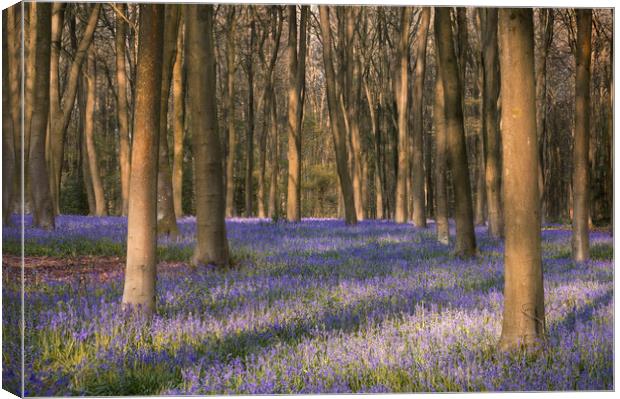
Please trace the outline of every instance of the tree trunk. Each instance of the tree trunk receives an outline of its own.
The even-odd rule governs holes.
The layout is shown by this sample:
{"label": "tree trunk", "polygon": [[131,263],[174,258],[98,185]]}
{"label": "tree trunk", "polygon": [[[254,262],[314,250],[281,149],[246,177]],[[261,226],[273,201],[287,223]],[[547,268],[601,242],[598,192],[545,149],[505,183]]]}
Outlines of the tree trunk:
{"label": "tree trunk", "polygon": [[95,204],[95,216],[107,216],[107,209],[102,182],[99,170],[99,163],[94,138],[96,98],[96,66],[94,49],[90,49],[88,53],[86,80],[87,84],[86,91],[84,134],[85,135],[89,169],[89,175],[92,182]]}
{"label": "tree trunk", "polygon": [[15,128],[11,115],[11,95],[15,94],[9,89],[9,58],[14,54],[9,54],[7,42],[9,36],[8,29],[15,29],[15,25],[7,27],[7,22],[9,9],[2,10],[2,80],[6,83],[2,85],[2,181],[3,185],[2,190],[2,220],[3,226],[7,226],[11,224],[12,205],[14,200],[16,183],[17,178],[22,174],[16,174],[16,155],[21,156],[21,154],[16,154],[14,143],[14,136],[20,134]]}
{"label": "tree trunk", "polygon": [[588,157],[589,149],[590,121],[589,109],[590,105],[590,80],[592,9],[577,9],[576,77],[575,82],[575,123],[573,153],[573,198],[572,245],[573,259],[578,262],[583,262],[589,259],[589,236],[588,227],[589,205],[589,168]]}
{"label": "tree trunk", "polygon": [[[22,171],[22,165],[27,168],[28,162],[28,145],[22,146],[21,135],[24,131],[24,143],[29,144],[30,123],[22,124],[22,110],[25,114],[24,121],[29,122],[33,103],[32,98],[33,92],[32,88],[34,81],[32,72],[36,41],[34,35],[30,37],[26,67],[27,74],[25,80],[26,97],[22,99],[21,83],[24,78],[21,73],[22,68],[20,64],[22,40],[24,40],[20,17],[18,17],[18,11],[22,10],[21,6],[15,5],[7,8],[6,18],[7,22],[7,35],[3,37],[3,44],[7,42],[7,52],[3,52],[3,57],[7,57],[8,64],[6,69],[7,77],[3,86],[3,90],[8,87],[6,111],[10,114],[13,135],[6,138],[12,141],[14,163],[15,167],[12,180],[13,184],[11,189],[16,193],[22,191],[20,182]],[[10,213],[17,211],[18,213],[25,212],[20,196],[14,195],[8,207]],[[29,186],[29,177],[26,169],[24,178],[26,187],[24,199],[29,200],[30,193]],[[30,31],[36,33],[36,18],[30,18]],[[31,9],[36,9],[36,4],[30,3]],[[26,163],[22,163],[22,150]],[[11,157],[5,151],[3,156]],[[3,112],[6,110],[3,105]],[[5,99],[3,94],[3,104]]]}
{"label": "tree trunk", "polygon": [[157,219],[157,180],[160,116],[160,101],[161,87],[165,5],[143,4],[140,8],[140,16],[138,38],[138,53],[135,90],[135,108],[133,130],[134,134],[131,158],[130,190],[128,213],[127,252],[124,290],[122,302],[124,307],[141,312],[150,317],[155,309]]}
{"label": "tree trunk", "polygon": [[498,119],[499,77],[499,66],[497,36],[497,9],[479,9],[481,18],[483,75],[483,108],[482,125],[485,151],[485,181],[489,222],[488,233],[493,238],[500,238],[503,234],[503,219],[501,199],[501,172],[500,135]]}
{"label": "tree trunk", "polygon": [[225,216],[225,204],[220,143],[217,125],[216,100],[216,63],[214,49],[213,26],[213,5],[186,5],[184,13],[187,33],[186,44],[189,106],[191,115],[191,125],[195,163],[194,173],[196,196],[197,243],[192,260],[194,264],[214,264],[218,266],[229,266],[229,249],[226,235]]}
{"label": "tree trunk", "polygon": [[175,215],[177,219],[183,216],[182,202],[183,176],[183,151],[184,127],[184,74],[183,61],[184,57],[183,48],[183,26],[181,23],[178,30],[177,43],[177,54],[173,68],[172,82],[173,102],[173,157],[172,178],[173,200]]}
{"label": "tree trunk", "polygon": [[277,102],[274,90],[270,91],[270,100],[272,103],[270,115],[270,123],[272,135],[272,146],[273,152],[272,152],[270,169],[271,171],[268,207],[269,217],[276,221],[280,218],[280,206],[278,186],[279,170],[279,159],[280,155],[279,144],[277,114]]}
{"label": "tree trunk", "polygon": [[235,126],[234,103],[234,78],[236,68],[235,63],[235,7],[231,5],[229,14],[227,18],[228,28],[226,32],[226,64],[227,68],[226,83],[227,92],[226,99],[226,117],[228,141],[228,154],[226,160],[226,200],[225,213],[226,217],[232,217],[235,215],[234,202],[234,169],[236,154],[236,147],[237,143]]}
{"label": "tree trunk", "polygon": [[501,8],[499,12],[499,39],[501,76],[503,175],[503,190],[505,210],[505,251],[504,258],[505,268],[504,309],[502,331],[499,345],[504,351],[534,344],[543,336],[545,329],[544,301],[540,233],[540,199],[538,193],[538,161],[536,131],[536,116],[532,8],[511,9]]}
{"label": "tree trunk", "polygon": [[346,149],[346,134],[344,116],[340,111],[337,92],[335,75],[333,63],[332,44],[329,11],[329,6],[319,6],[321,35],[323,44],[323,57],[325,68],[326,87],[330,119],[330,123],[336,156],[337,170],[340,182],[341,193],[343,197],[343,202],[345,217],[346,224],[357,224],[357,219],[355,210],[352,186],[348,169]]}
{"label": "tree trunk", "polygon": [[249,50],[247,62],[248,87],[247,120],[246,162],[245,175],[245,216],[250,218],[253,214],[253,183],[254,127],[254,83],[253,56],[256,45],[256,33],[255,22],[253,19],[250,24],[250,35]]}
{"label": "tree trunk", "polygon": [[[126,24],[122,17],[116,16],[116,23],[115,41],[116,57],[117,100],[117,106],[119,137],[119,158],[122,208],[122,215],[127,215],[128,209],[129,185],[130,159],[129,113],[127,97],[127,79],[125,54]],[[126,4],[117,4],[121,12],[126,13]]]}
{"label": "tree trunk", "polygon": [[50,187],[53,202],[54,212],[59,214],[59,205],[65,135],[70,120],[75,101],[77,90],[77,84],[83,62],[86,57],[94,35],[101,7],[101,3],[93,4],[84,33],[69,69],[62,96],[60,96],[59,79],[59,49],[58,45],[62,39],[63,14],[65,6],[60,3],[54,3],[53,8],[53,57],[51,57],[53,77],[50,82],[49,102],[50,126],[50,157],[49,161],[51,181]]}
{"label": "tree trunk", "polygon": [[436,48],[436,75],[434,87],[435,93],[433,108],[433,121],[435,129],[436,143],[435,178],[436,205],[435,218],[436,222],[437,238],[440,243],[447,245],[449,244],[448,194],[447,193],[447,181],[446,177],[447,167],[447,141],[445,105],[445,100],[443,87],[442,70],[439,64],[439,59]]}
{"label": "tree trunk", "polygon": [[409,28],[412,11],[411,7],[401,7],[401,13],[400,34],[399,38],[397,59],[399,63],[395,81],[395,95],[398,118],[398,157],[396,174],[397,178],[396,187],[396,198],[395,221],[398,223],[406,223],[408,219],[407,207],[408,203],[407,187],[408,145],[408,127],[407,123],[408,105],[408,88],[409,42]]}
{"label": "tree trunk", "polygon": [[37,3],[35,7],[31,7],[31,18],[36,18],[37,27],[36,34],[36,42],[35,69],[38,73],[31,77],[35,79],[34,88],[33,108],[30,138],[29,161],[28,166],[30,177],[33,205],[33,226],[53,231],[55,227],[55,217],[50,189],[50,182],[45,157],[45,140],[49,108],[50,62],[51,40],[51,19],[52,3]]}
{"label": "tree trunk", "polygon": [[165,22],[162,67],[159,121],[160,125],[159,129],[160,137],[159,142],[157,188],[157,230],[159,235],[168,235],[175,238],[178,234],[178,228],[174,211],[172,181],[169,156],[168,133],[168,108],[173,67],[177,53],[176,44],[177,40],[181,6],[177,4],[167,4],[165,8]]}
{"label": "tree trunk", "polygon": [[448,159],[448,164],[452,173],[455,201],[456,239],[456,252],[459,256],[470,257],[475,255],[476,245],[474,230],[470,180],[469,176],[461,98],[462,88],[457,66],[453,44],[450,20],[450,10],[446,8],[435,8],[435,32],[444,93]]}
{"label": "tree trunk", "polygon": [[379,121],[376,112],[376,102],[373,97],[369,87],[368,82],[364,79],[363,83],[369,110],[375,155],[374,158],[374,176],[375,198],[375,219],[384,219],[382,172],[381,139]]}
{"label": "tree trunk", "polygon": [[[414,225],[418,227],[426,228],[426,217],[425,194],[424,186],[425,184],[425,178],[423,144],[423,127],[424,89],[426,58],[427,36],[430,19],[430,7],[424,7],[421,12],[421,17],[419,28],[419,35],[415,51],[416,53],[416,60],[413,93],[412,99],[413,103],[413,107],[412,158],[412,197],[413,207],[412,220]],[[432,208],[432,203],[428,205]]]}
{"label": "tree trunk", "polygon": [[306,35],[307,6],[302,8],[298,41],[296,6],[288,6],[289,17],[288,15],[289,30],[288,45],[287,49],[289,60],[288,111],[288,163],[287,218],[288,222],[297,222],[301,220],[301,119],[303,104],[303,92],[305,81],[305,69]]}

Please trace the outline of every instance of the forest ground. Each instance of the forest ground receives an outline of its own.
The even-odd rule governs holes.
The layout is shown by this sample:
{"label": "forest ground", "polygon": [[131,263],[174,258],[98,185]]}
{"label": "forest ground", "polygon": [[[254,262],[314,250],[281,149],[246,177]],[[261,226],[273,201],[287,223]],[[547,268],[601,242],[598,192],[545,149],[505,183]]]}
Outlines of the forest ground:
{"label": "forest ground", "polygon": [[[195,241],[195,219],[190,217],[179,220],[180,236],[177,240],[160,239],[158,249],[157,313],[151,322],[127,316],[120,311],[126,235],[126,218],[116,217],[59,216],[54,233],[32,228],[27,217],[25,243],[26,396],[81,395],[260,393],[488,391],[523,390],[613,390],[613,240],[608,231],[591,231],[592,260],[582,265],[571,261],[570,226],[546,226],[542,232],[547,338],[542,352],[505,354],[497,350],[503,309],[503,243],[488,238],[485,227],[477,227],[478,257],[466,261],[450,255],[454,247],[437,244],[433,224],[427,230],[385,221],[366,221],[352,227],[331,219],[306,219],[297,225],[254,219],[230,219],[226,225],[235,266],[226,270],[187,265]],[[3,388],[16,391],[21,381],[18,323],[20,319],[20,227],[3,228]]]}

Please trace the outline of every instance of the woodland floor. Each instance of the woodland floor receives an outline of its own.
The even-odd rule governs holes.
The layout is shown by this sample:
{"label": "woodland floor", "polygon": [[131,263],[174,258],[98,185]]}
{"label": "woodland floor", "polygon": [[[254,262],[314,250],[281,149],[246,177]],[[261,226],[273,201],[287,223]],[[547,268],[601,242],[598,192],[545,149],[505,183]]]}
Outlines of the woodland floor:
{"label": "woodland floor", "polygon": [[[228,234],[235,266],[226,270],[187,265],[195,240],[195,218],[181,218],[179,239],[161,238],[158,249],[157,313],[150,323],[120,312],[127,220],[119,217],[60,216],[54,233],[31,228],[27,217],[25,232],[25,394],[29,396],[90,395],[249,393],[421,392],[452,391],[613,390],[613,345],[614,299],[613,238],[604,230],[590,233],[592,261],[577,265],[570,259],[570,229],[565,226],[546,226],[542,233],[547,337],[543,350],[535,353],[500,353],[496,348],[501,330],[503,275],[502,242],[489,239],[485,227],[477,227],[478,257],[464,261],[451,255],[453,247],[437,244],[432,223],[427,230],[383,221],[366,221],[352,227],[331,219],[307,219],[297,225],[254,219],[229,219]],[[3,388],[16,392],[21,383],[19,323],[21,319],[21,261],[20,226],[3,228]]]}

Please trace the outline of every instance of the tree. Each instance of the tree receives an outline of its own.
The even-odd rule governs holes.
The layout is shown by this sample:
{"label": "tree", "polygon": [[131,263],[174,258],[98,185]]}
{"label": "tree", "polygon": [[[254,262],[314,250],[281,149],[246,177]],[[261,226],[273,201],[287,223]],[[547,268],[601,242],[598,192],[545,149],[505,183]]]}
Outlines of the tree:
{"label": "tree", "polygon": [[494,238],[500,238],[503,233],[503,218],[501,205],[501,174],[500,139],[498,117],[499,79],[499,66],[497,36],[497,9],[490,8],[486,9],[482,8],[479,11],[481,26],[482,57],[483,79],[483,107],[482,124],[485,153],[485,177],[488,213],[488,234]]}
{"label": "tree", "polygon": [[442,7],[435,9],[435,29],[436,43],[438,50],[438,59],[444,93],[444,106],[447,140],[448,162],[452,175],[455,199],[456,245],[456,253],[461,256],[468,257],[475,255],[476,246],[473,221],[473,214],[467,156],[465,144],[465,137],[462,106],[461,105],[461,92],[462,88],[457,66],[452,36],[450,20],[450,9]]}
{"label": "tree", "polygon": [[160,120],[159,161],[157,183],[157,212],[158,216],[157,225],[158,234],[169,235],[174,237],[179,233],[174,210],[172,180],[169,157],[168,132],[168,107],[173,66],[177,55],[177,48],[176,48],[180,17],[180,4],[166,4],[165,21],[160,100]]}
{"label": "tree", "polygon": [[[127,79],[125,49],[126,44],[126,23],[122,16],[117,15],[116,20],[115,42],[116,58],[117,101],[117,107],[119,138],[119,156],[122,210],[121,211],[122,215],[127,215],[128,209],[129,185],[130,159],[129,113],[127,97]],[[125,13],[127,8],[125,4],[118,4],[121,13]]]}
{"label": "tree", "polygon": [[347,163],[345,127],[344,116],[338,103],[339,94],[337,93],[336,80],[333,63],[331,30],[330,25],[329,6],[319,6],[320,20],[320,28],[323,45],[323,58],[325,69],[325,80],[330,120],[330,124],[336,156],[336,163],[340,184],[341,192],[344,201],[345,221],[348,224],[357,224],[357,219],[355,210],[352,186]]}
{"label": "tree", "polygon": [[588,231],[589,209],[589,151],[590,117],[589,113],[590,101],[590,79],[591,47],[592,9],[576,9],[577,21],[576,66],[575,89],[575,123],[573,153],[573,191],[572,252],[574,260],[578,262],[586,261],[589,257],[589,235]]}
{"label": "tree", "polygon": [[226,217],[233,217],[235,213],[234,208],[234,169],[236,154],[236,148],[237,142],[235,124],[234,101],[235,86],[234,83],[236,66],[235,63],[235,35],[236,27],[235,6],[231,5],[230,10],[227,16],[227,22],[228,28],[226,32],[226,92],[225,103],[228,141],[228,152],[226,160]]}
{"label": "tree", "polygon": [[[12,118],[11,117],[11,91],[8,84],[4,83],[2,86],[2,177],[3,184],[2,193],[2,222],[4,226],[9,225],[13,202],[15,182],[17,176],[16,171],[14,140],[15,132]],[[2,10],[2,78],[3,82],[9,82],[9,57],[7,41],[8,35],[7,21],[8,17],[8,9]],[[14,27],[9,28],[14,30]]]}
{"label": "tree", "polygon": [[413,94],[412,98],[413,104],[413,120],[412,143],[412,174],[413,172],[412,191],[413,209],[412,220],[415,226],[420,227],[426,227],[425,191],[424,186],[425,180],[424,165],[423,142],[423,124],[424,86],[426,63],[427,34],[430,21],[430,7],[424,7],[421,12],[418,41],[415,48],[416,58],[414,81]]}
{"label": "tree", "polygon": [[160,100],[161,86],[165,6],[160,4],[140,4],[140,15],[138,39],[138,56],[136,70],[135,97],[135,110],[133,128],[134,133],[131,158],[130,192],[128,210],[127,253],[125,279],[122,303],[125,308],[138,310],[149,316],[155,311],[157,217],[157,181],[160,116]]}
{"label": "tree", "polygon": [[[70,120],[76,97],[78,80],[82,65],[87,56],[89,48],[92,42],[101,7],[100,3],[94,4],[91,9],[88,21],[76,52],[71,63],[62,94],[60,96],[60,72],[59,65],[63,23],[66,3],[53,3],[52,34],[51,70],[49,99],[50,128],[49,153],[49,167],[51,175],[51,182],[50,186],[53,203],[53,209],[57,215],[60,211],[60,193],[65,136]],[[37,68],[36,73],[40,73]]]}
{"label": "tree", "polygon": [[183,214],[182,203],[183,173],[183,153],[184,123],[184,72],[183,61],[184,57],[183,50],[183,26],[181,23],[178,30],[177,45],[177,55],[174,62],[172,80],[173,104],[173,158],[172,177],[173,199],[175,214],[176,218],[180,218]]}
{"label": "tree", "polygon": [[301,124],[303,112],[303,93],[305,84],[306,30],[308,6],[302,6],[300,22],[299,37],[298,41],[297,19],[296,6],[288,6],[289,18],[288,16],[289,31],[288,44],[287,48],[289,63],[288,106],[288,162],[289,166],[287,196],[287,221],[292,222],[297,222],[301,220]]}
{"label": "tree", "polygon": [[194,174],[196,195],[197,242],[192,261],[196,264],[213,264],[226,267],[229,263],[229,252],[225,224],[225,207],[220,140],[218,136],[215,91],[216,93],[216,67],[213,38],[213,5],[186,5],[185,10],[188,99],[195,160]]}
{"label": "tree", "polygon": [[406,223],[408,219],[407,208],[408,201],[407,184],[407,175],[408,155],[407,151],[408,133],[407,117],[408,107],[408,96],[407,92],[408,86],[409,50],[409,28],[412,11],[411,7],[402,7],[401,12],[400,35],[398,45],[398,50],[397,57],[399,61],[396,77],[395,91],[398,119],[398,153],[396,195],[396,206],[395,221],[398,223]]}
{"label": "tree", "polygon": [[253,171],[254,137],[254,127],[255,123],[254,110],[254,60],[253,56],[256,49],[256,25],[253,17],[250,22],[250,28],[248,52],[246,56],[246,70],[248,78],[248,91],[247,114],[247,121],[246,126],[247,130],[246,143],[246,157],[245,180],[245,216],[250,218],[253,214]]}
{"label": "tree", "polygon": [[85,74],[87,83],[86,88],[87,96],[86,94],[85,114],[84,133],[88,160],[89,172],[89,177],[92,183],[95,203],[95,216],[107,216],[107,207],[104,194],[103,185],[99,169],[99,162],[94,139],[95,121],[95,113],[97,92],[96,85],[96,66],[94,49],[90,48],[88,52],[87,66],[87,70]]}
{"label": "tree", "polygon": [[500,348],[507,350],[535,344],[544,334],[545,326],[543,282],[541,259],[540,224],[540,200],[539,196],[536,115],[536,98],[534,68],[533,17],[531,9],[499,9],[499,42],[500,54],[502,117],[503,181],[502,189],[504,198],[505,226],[505,249],[504,258],[505,266],[504,309]]}
{"label": "tree", "polygon": [[444,103],[445,102],[443,86],[442,71],[439,65],[438,57],[436,54],[436,75],[434,87],[435,93],[433,107],[433,122],[435,130],[436,142],[435,176],[436,192],[436,208],[435,215],[437,239],[441,244],[449,245],[448,199],[446,174],[447,166],[447,136],[445,120],[446,119]]}
{"label": "tree", "polygon": [[33,84],[34,92],[30,138],[29,159],[28,169],[31,185],[31,194],[33,202],[33,226],[51,230],[55,229],[55,217],[50,189],[49,176],[45,159],[45,141],[50,99],[49,95],[50,79],[51,20],[52,3],[32,3],[31,8],[31,18],[36,18],[37,27],[36,32],[36,43],[35,66],[36,74],[31,77],[35,80]]}

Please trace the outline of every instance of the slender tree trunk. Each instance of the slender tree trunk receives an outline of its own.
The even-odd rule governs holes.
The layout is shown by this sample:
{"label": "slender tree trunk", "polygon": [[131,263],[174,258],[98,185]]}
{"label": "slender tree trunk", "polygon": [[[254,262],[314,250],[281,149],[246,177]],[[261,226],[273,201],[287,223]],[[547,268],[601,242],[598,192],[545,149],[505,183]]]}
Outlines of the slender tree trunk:
{"label": "slender tree trunk", "polygon": [[442,81],[444,92],[448,157],[448,164],[452,173],[455,201],[456,239],[456,253],[461,256],[468,257],[475,255],[476,243],[474,231],[470,181],[469,176],[462,107],[460,103],[462,88],[457,66],[453,44],[450,20],[450,10],[446,8],[435,8],[435,32],[440,64]]}
{"label": "slender tree trunk", "polygon": [[[118,128],[119,130],[119,158],[122,208],[122,215],[127,215],[128,209],[129,185],[130,159],[129,116],[129,111],[127,97],[127,78],[125,52],[126,30],[126,24],[122,17],[116,16],[116,23],[115,41],[116,57],[117,101]],[[121,12],[125,14],[127,9],[126,4],[117,4]]]}
{"label": "slender tree trunk", "polygon": [[35,79],[34,86],[34,92],[30,139],[29,160],[28,170],[30,176],[33,204],[33,226],[51,230],[55,229],[55,217],[50,189],[49,176],[45,159],[45,140],[49,108],[50,61],[51,43],[51,19],[52,3],[37,3],[35,7],[31,7],[31,18],[36,18],[37,27],[36,34],[36,61],[35,69],[38,73],[32,77]]}
{"label": "slender tree trunk", "polygon": [[168,235],[175,238],[178,234],[178,229],[174,209],[173,198],[172,179],[169,156],[168,133],[168,109],[173,66],[177,55],[176,47],[180,17],[180,4],[166,4],[165,9],[165,21],[162,66],[159,122],[160,124],[159,130],[160,136],[159,142],[157,188],[157,230],[159,235]]}
{"label": "slender tree trunk", "polygon": [[271,157],[271,163],[270,167],[271,173],[268,206],[269,217],[276,221],[280,218],[280,206],[278,186],[279,170],[279,156],[280,158],[277,115],[277,102],[274,90],[270,91],[270,98],[272,103],[270,115],[270,123],[272,135],[272,145],[273,151]]}
{"label": "slender tree trunk", "polygon": [[434,87],[435,93],[433,108],[433,121],[435,129],[436,141],[435,180],[436,186],[436,209],[435,214],[437,238],[440,243],[447,245],[449,244],[448,194],[447,193],[447,181],[446,177],[447,167],[447,141],[445,105],[445,100],[443,87],[442,70],[439,64],[439,58],[436,54],[436,75]]}
{"label": "slender tree trunk", "polygon": [[122,302],[124,307],[141,312],[148,316],[152,315],[155,309],[157,217],[157,180],[160,116],[161,105],[159,99],[161,88],[165,6],[160,4],[142,4],[140,8],[140,16],[138,38],[138,53],[135,92],[135,109],[133,129],[134,134],[131,157],[130,192],[129,201],[126,268],[124,289]]}
{"label": "slender tree trunk", "polygon": [[[483,74],[483,70],[481,63],[480,53],[478,50],[474,63],[474,76],[475,80],[473,94],[473,99],[476,106],[476,115],[481,122],[480,126],[475,128],[476,132],[475,140],[476,144],[476,204],[474,220],[475,225],[485,226],[487,218],[487,211],[485,169],[485,145],[483,135],[482,121],[483,115],[483,106],[481,97]],[[477,23],[477,30],[480,31],[480,27]]]}
{"label": "slender tree trunk", "polygon": [[256,29],[254,19],[250,24],[250,41],[249,46],[250,50],[248,54],[247,65],[248,84],[247,123],[246,159],[245,178],[245,216],[250,218],[253,214],[253,190],[254,136],[254,83],[253,56],[256,45]]}
{"label": "slender tree trunk", "polygon": [[216,65],[213,32],[213,5],[186,5],[185,10],[188,77],[188,89],[191,124],[195,162],[194,174],[196,195],[197,243],[192,260],[194,264],[214,264],[218,266],[229,266],[229,249],[226,235],[225,216],[225,205],[220,144],[217,122],[216,97]]}
{"label": "slender tree trunk", "polygon": [[301,220],[301,119],[303,104],[303,90],[305,82],[305,67],[307,6],[303,8],[300,22],[299,39],[297,25],[296,6],[288,6],[289,17],[288,15],[289,31],[288,43],[289,73],[288,98],[288,162],[289,166],[287,196],[287,221],[292,222],[297,222]]}
{"label": "slender tree trunk", "polygon": [[226,33],[226,63],[227,67],[226,84],[227,89],[226,102],[226,117],[228,141],[228,155],[226,159],[226,209],[225,213],[226,217],[232,217],[235,215],[234,204],[234,169],[236,154],[236,148],[237,142],[235,124],[234,102],[235,56],[235,7],[230,5],[230,12],[227,19],[228,25],[228,29]]}
{"label": "slender tree trunk", "polygon": [[95,202],[95,216],[107,216],[107,210],[102,182],[99,170],[99,163],[94,139],[96,98],[96,73],[95,52],[91,49],[88,53],[86,79],[87,85],[86,89],[87,93],[86,98],[84,133],[86,141],[86,145],[89,169],[89,175],[92,182]]}
{"label": "slender tree trunk", "polygon": [[524,345],[529,346],[536,343],[544,334],[545,326],[543,280],[541,260],[540,221],[540,198],[538,192],[538,161],[536,133],[536,116],[532,9],[514,9],[500,8],[499,13],[499,40],[501,77],[503,172],[503,189],[505,209],[505,260],[504,309],[502,331],[499,345],[501,349],[511,350]]}
{"label": "slender tree trunk", "polygon": [[[20,64],[21,54],[21,44],[24,39],[18,11],[22,9],[18,4],[7,8],[6,18],[7,22],[7,35],[3,37],[3,44],[7,42],[7,52],[3,52],[3,57],[7,57],[8,67],[2,71],[7,73],[7,80],[3,80],[3,93],[7,85],[8,91],[6,98],[8,103],[6,109],[10,116],[14,134],[10,137],[12,143],[15,166],[12,189],[15,193],[20,192],[21,185],[19,184],[21,176],[22,165],[27,166],[28,152],[29,146],[24,145],[23,152],[26,163],[22,163],[22,151],[21,138],[22,126],[25,135],[24,142],[28,143],[30,128],[30,123],[22,125],[22,110],[25,114],[24,119],[30,120],[33,102],[32,97],[33,92],[32,88],[34,80],[31,72],[34,59],[36,40],[35,35],[31,36],[28,48],[27,73],[25,81],[26,93],[25,99],[22,99],[21,82],[24,78],[20,73],[22,69]],[[21,197],[13,196],[9,207],[11,212],[16,211],[21,213],[22,209]],[[28,200],[30,193],[28,182],[29,178],[26,170],[25,182],[26,184],[25,199]],[[29,28],[36,33],[36,18],[30,18]],[[31,9],[36,9],[36,4],[30,3]],[[5,151],[3,156],[10,157]],[[3,95],[3,105],[5,100],[5,96]],[[35,30],[31,29],[34,25]]]}
{"label": "slender tree trunk", "polygon": [[346,148],[346,133],[344,117],[340,110],[336,85],[336,80],[333,63],[331,31],[330,25],[329,6],[319,6],[320,18],[320,23],[321,35],[323,43],[323,57],[325,68],[326,87],[330,119],[330,123],[336,155],[336,161],[341,191],[343,198],[345,221],[348,224],[357,224],[357,219],[355,212],[353,193],[351,181],[348,170]]}
{"label": "slender tree trunk", "polygon": [[78,92],[77,96],[78,106],[78,112],[79,116],[78,121],[78,128],[80,140],[80,145],[81,169],[82,179],[87,198],[88,208],[88,215],[96,215],[96,205],[92,179],[90,173],[90,169],[88,157],[88,153],[86,143],[85,129],[86,113],[86,79],[84,74],[82,74],[78,82]]}
{"label": "slender tree trunk", "polygon": [[415,49],[416,55],[416,59],[414,83],[412,100],[413,106],[412,159],[412,197],[413,207],[412,220],[415,226],[426,228],[426,222],[425,191],[424,188],[425,178],[423,144],[423,127],[424,89],[426,58],[427,36],[431,13],[429,7],[424,7],[421,12],[418,41]]}
{"label": "slender tree trunk", "polygon": [[62,39],[62,27],[64,15],[64,6],[60,3],[54,3],[53,10],[53,32],[54,55],[50,60],[55,62],[51,65],[54,77],[50,83],[49,101],[50,127],[50,157],[49,162],[51,177],[51,182],[50,186],[54,209],[55,213],[59,213],[60,188],[62,172],[62,163],[64,155],[64,143],[67,128],[69,124],[76,97],[78,80],[83,62],[87,56],[88,50],[93,39],[102,3],[93,4],[88,21],[70,67],[62,95],[60,95],[59,76],[60,71],[58,67],[59,49],[58,45]]}
{"label": "slender tree trunk", "polygon": [[366,80],[364,80],[363,84],[369,109],[374,148],[374,167],[375,171],[374,174],[375,200],[375,219],[384,219],[383,204],[383,190],[382,175],[381,171],[382,167],[381,144],[380,131],[378,118],[376,112],[376,103]]}
{"label": "slender tree trunk", "polygon": [[9,29],[15,29],[15,26],[7,27],[8,9],[4,9],[2,13],[2,80],[6,83],[2,85],[2,181],[3,185],[2,190],[2,222],[4,227],[11,224],[12,206],[14,201],[16,181],[19,175],[16,172],[16,155],[21,156],[21,154],[16,154],[14,143],[14,136],[20,133],[15,131],[11,114],[11,95],[13,94],[9,88],[9,58],[13,54],[9,54],[7,42]]}
{"label": "slender tree trunk", "polygon": [[398,118],[398,158],[396,174],[397,178],[396,187],[396,200],[395,221],[398,223],[406,223],[408,219],[407,209],[408,199],[407,190],[408,150],[408,126],[407,122],[408,106],[408,90],[409,40],[409,28],[412,11],[411,7],[401,7],[401,14],[400,33],[398,47],[398,59],[399,65],[396,76],[395,85],[396,89],[395,94]]}
{"label": "slender tree trunk", "polygon": [[498,119],[499,77],[499,66],[497,36],[497,9],[490,8],[488,9],[480,9],[482,38],[483,82],[483,135],[485,151],[485,183],[488,208],[489,235],[493,238],[500,238],[503,234],[503,219],[501,199],[501,171],[500,136]]}
{"label": "slender tree trunk", "polygon": [[183,61],[184,57],[183,48],[183,25],[180,23],[177,39],[177,54],[173,68],[172,82],[173,102],[173,158],[172,177],[173,199],[175,214],[176,218],[183,216],[182,201],[183,177],[183,151],[184,127],[184,72]]}
{"label": "slender tree trunk", "polygon": [[573,153],[573,222],[572,249],[574,261],[583,262],[589,259],[589,236],[588,227],[589,205],[589,168],[588,157],[589,149],[590,121],[589,109],[590,105],[590,78],[592,9],[577,9],[576,77],[575,82],[575,123]]}

